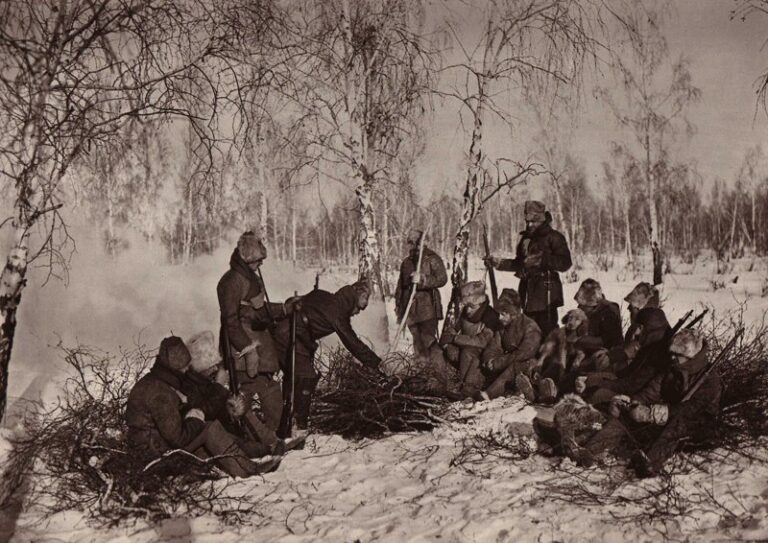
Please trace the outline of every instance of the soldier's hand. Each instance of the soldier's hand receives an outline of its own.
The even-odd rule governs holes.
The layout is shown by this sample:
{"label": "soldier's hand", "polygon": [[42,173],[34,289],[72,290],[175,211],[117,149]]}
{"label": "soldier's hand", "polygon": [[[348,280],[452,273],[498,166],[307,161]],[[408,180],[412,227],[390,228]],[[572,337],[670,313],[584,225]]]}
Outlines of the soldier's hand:
{"label": "soldier's hand", "polygon": [[493,372],[494,370],[495,364],[495,359],[490,359],[485,362],[485,364],[484,364],[487,370]]}
{"label": "soldier's hand", "polygon": [[622,411],[626,409],[631,404],[631,400],[628,396],[624,395],[615,395],[611,400],[609,410],[610,414],[614,417],[617,418],[621,415]]}
{"label": "soldier's hand", "polygon": [[499,264],[500,260],[499,258],[491,255],[491,256],[486,257],[483,259],[486,266],[486,267],[497,268]]}
{"label": "soldier's hand", "polygon": [[583,394],[586,389],[587,376],[580,376],[576,378],[575,383],[575,390],[577,394]]}
{"label": "soldier's hand", "polygon": [[414,271],[411,275],[411,283],[414,285],[418,285],[421,281],[423,277],[424,276],[420,273]]}
{"label": "soldier's hand", "polygon": [[636,356],[640,348],[640,344],[638,340],[631,340],[624,348],[625,353],[628,359],[633,360]]}
{"label": "soldier's hand", "polygon": [[229,385],[229,374],[227,370],[223,367],[219,367],[213,380],[220,385],[226,387]]}
{"label": "soldier's hand", "polygon": [[234,418],[239,418],[246,414],[250,408],[250,403],[242,393],[228,397],[227,408],[229,414]]}

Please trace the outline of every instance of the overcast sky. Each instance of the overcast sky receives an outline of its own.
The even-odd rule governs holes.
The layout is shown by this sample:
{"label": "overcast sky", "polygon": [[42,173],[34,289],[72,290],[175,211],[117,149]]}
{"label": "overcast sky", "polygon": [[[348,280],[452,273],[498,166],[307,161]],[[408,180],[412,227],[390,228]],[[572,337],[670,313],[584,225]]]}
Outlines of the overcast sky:
{"label": "overcast sky", "polygon": [[[768,127],[765,112],[756,108],[755,82],[762,72],[768,68],[768,48],[763,47],[768,34],[768,16],[753,13],[747,21],[730,20],[730,12],[734,5],[733,0],[675,0],[675,13],[666,24],[666,34],[673,59],[683,54],[690,60],[693,83],[702,90],[702,100],[690,109],[689,119],[698,130],[691,140],[682,140],[679,154],[696,162],[707,184],[718,176],[731,183],[748,147],[764,142]],[[464,163],[468,149],[471,126],[461,127],[459,123],[459,105],[454,100],[436,104],[436,111],[428,126],[426,137],[427,148],[418,170],[419,184],[432,195],[443,190],[453,194],[465,175]],[[609,141],[623,138],[620,131],[605,105],[592,98],[591,87],[584,91],[582,113],[572,141],[573,153],[584,160],[589,178],[601,177],[602,173],[601,163],[607,159]],[[505,127],[490,127],[485,143],[490,157],[509,148],[522,159],[531,147],[532,128],[522,118],[511,131]],[[475,44],[479,38],[479,26],[468,20],[460,23],[462,40]],[[508,103],[513,109],[515,97],[510,97]],[[440,5],[432,4],[431,10],[440,10]]]}

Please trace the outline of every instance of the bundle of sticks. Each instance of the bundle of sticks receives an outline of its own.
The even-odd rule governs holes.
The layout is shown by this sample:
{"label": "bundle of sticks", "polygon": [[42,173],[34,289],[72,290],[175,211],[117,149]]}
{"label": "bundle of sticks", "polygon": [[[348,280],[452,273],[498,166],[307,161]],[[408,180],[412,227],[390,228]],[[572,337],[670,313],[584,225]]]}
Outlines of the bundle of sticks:
{"label": "bundle of sticks", "polygon": [[382,364],[385,368],[398,367],[397,374],[389,376],[362,366],[343,348],[323,352],[317,359],[323,379],[312,411],[311,424],[317,432],[337,434],[355,439],[380,437],[390,432],[428,431],[445,420],[446,400],[430,394],[426,385],[426,378],[420,374],[418,367],[408,355],[403,353],[390,353]]}

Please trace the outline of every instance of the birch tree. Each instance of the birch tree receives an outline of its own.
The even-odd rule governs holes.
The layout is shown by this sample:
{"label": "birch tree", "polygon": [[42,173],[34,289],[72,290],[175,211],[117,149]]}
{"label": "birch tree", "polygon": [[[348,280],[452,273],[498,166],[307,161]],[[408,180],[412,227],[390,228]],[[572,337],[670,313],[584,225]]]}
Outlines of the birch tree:
{"label": "birch tree", "polygon": [[[0,1],[0,87],[3,98],[0,109],[3,130],[0,136],[0,170],[3,184],[13,187],[13,213],[1,224],[10,227],[13,240],[0,279],[0,416],[5,408],[8,374],[18,311],[29,263],[44,257],[49,265],[56,265],[57,241],[66,235],[59,212],[65,201],[61,183],[80,157],[119,136],[120,129],[127,121],[156,116],[167,118],[195,118],[198,138],[212,143],[219,84],[225,78],[224,69],[213,75],[211,59],[217,58],[226,65],[227,36],[216,23],[212,6],[196,0],[157,0],[150,2],[126,2],[115,0],[38,0],[25,2]],[[214,101],[191,108],[197,96],[215,96]]]}
{"label": "birch tree", "polygon": [[613,62],[620,85],[621,93],[600,89],[597,93],[607,101],[620,125],[625,128],[633,139],[633,145],[627,142],[627,147],[641,166],[644,179],[648,219],[648,239],[653,258],[653,284],[663,283],[664,248],[660,233],[658,202],[663,164],[668,161],[675,138],[681,131],[691,137],[693,128],[686,118],[688,108],[700,99],[701,91],[694,85],[688,61],[682,56],[672,63],[662,24],[671,14],[669,1],[639,0],[623,4],[624,8],[619,16],[624,37]]}
{"label": "birch tree", "polygon": [[564,87],[578,87],[585,59],[596,47],[595,36],[601,25],[598,15],[599,3],[570,0],[493,0],[484,7],[482,22],[483,29],[481,41],[473,48],[462,43],[456,24],[451,27],[463,60],[447,68],[461,73],[465,81],[464,88],[445,91],[442,95],[458,99],[471,118],[471,132],[460,219],[454,241],[451,278],[453,291],[443,330],[450,329],[454,319],[457,292],[468,277],[468,254],[471,225],[486,203],[499,192],[524,182],[531,176],[543,172],[543,166],[529,161],[520,161],[507,157],[489,158],[483,150],[484,124],[491,115],[510,126],[514,125],[514,114],[501,106],[501,98],[509,96],[510,91],[530,86],[562,93]]}

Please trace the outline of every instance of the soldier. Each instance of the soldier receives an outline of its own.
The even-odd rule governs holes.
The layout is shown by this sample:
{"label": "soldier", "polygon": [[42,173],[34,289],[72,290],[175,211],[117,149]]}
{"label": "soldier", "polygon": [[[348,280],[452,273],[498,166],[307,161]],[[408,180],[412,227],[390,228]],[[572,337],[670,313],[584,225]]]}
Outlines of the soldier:
{"label": "soldier", "polygon": [[230,268],[222,277],[216,287],[221,315],[220,349],[225,358],[234,357],[240,389],[247,397],[252,398],[254,394],[258,395],[267,426],[277,431],[281,418],[282,408],[282,392],[276,374],[280,368],[274,342],[268,330],[275,320],[284,319],[292,310],[296,300],[291,299],[282,304],[267,304],[265,288],[260,275],[260,267],[267,256],[266,248],[258,237],[249,231],[241,235],[230,260]]}
{"label": "soldier", "polygon": [[551,215],[546,210],[544,204],[538,201],[526,201],[524,208],[526,230],[521,233],[521,238],[517,246],[515,259],[500,259],[494,256],[489,257],[485,263],[503,271],[513,271],[520,277],[519,291],[523,305],[523,312],[537,323],[545,337],[558,326],[559,319],[557,309],[564,304],[562,286],[558,272],[566,272],[572,266],[571,255],[564,236],[551,227]]}
{"label": "soldier", "polygon": [[542,334],[537,324],[530,318],[522,314],[520,295],[513,289],[504,289],[499,297],[496,309],[501,327],[494,335],[493,341],[483,353],[483,363],[491,384],[475,399],[493,399],[504,394],[514,386],[517,375],[530,373],[536,363],[536,355],[541,344]]}
{"label": "soldier", "polygon": [[577,342],[577,347],[589,356],[601,349],[610,349],[621,344],[623,340],[622,327],[619,305],[614,302],[608,301],[603,294],[600,283],[594,279],[588,278],[582,282],[574,298],[579,307],[586,315],[588,319],[588,333]]}
{"label": "soldier", "polygon": [[[413,338],[414,353],[421,357],[428,356],[429,347],[437,336],[439,320],[443,319],[441,297],[438,289],[447,283],[447,276],[444,264],[439,255],[425,246],[423,252],[420,273],[416,277],[416,271],[423,232],[419,230],[410,230],[406,240],[410,253],[402,262],[395,295],[397,322],[400,323],[404,317]],[[414,285],[416,290],[408,316],[404,315]]]}
{"label": "soldier", "polygon": [[273,332],[286,380],[286,394],[290,389],[289,382],[294,382],[293,401],[296,428],[300,434],[307,429],[312,398],[320,378],[314,367],[314,356],[319,340],[335,332],[342,343],[356,359],[369,368],[377,370],[382,360],[358,337],[351,324],[351,318],[367,307],[370,294],[370,289],[365,281],[360,281],[351,285],[344,286],[335,293],[317,289],[304,296],[296,310],[296,322],[295,369],[291,363],[291,328],[289,319],[279,321]]}
{"label": "soldier", "polygon": [[[206,421],[205,413],[201,409],[190,406],[182,390],[182,381],[192,359],[189,351],[180,338],[172,336],[162,340],[156,361],[150,371],[135,384],[128,397],[125,416],[128,429],[128,443],[138,456],[149,460],[160,457],[166,452],[173,449],[182,449],[204,457],[217,456],[216,464],[231,476],[244,477],[276,469],[281,457],[265,456],[261,462],[254,462],[248,456],[262,456],[267,452],[266,448],[253,443],[253,447],[244,447],[237,437],[226,431],[219,420]],[[233,416],[241,416],[244,410],[241,402],[236,401],[229,404]]]}
{"label": "soldier", "polygon": [[481,281],[474,281],[464,284],[461,288],[461,295],[460,304],[462,308],[453,334],[446,334],[445,354],[448,360],[459,366],[459,394],[461,398],[473,398],[484,388],[485,380],[481,367],[482,354],[493,338],[494,333],[499,327],[498,315],[489,303],[485,291],[485,284]]}
{"label": "soldier", "polygon": [[585,465],[590,465],[596,455],[604,451],[620,453],[625,449],[634,450],[631,464],[639,477],[655,476],[683,440],[693,438],[701,439],[707,437],[715,426],[723,384],[717,372],[710,372],[689,400],[683,401],[684,396],[705,372],[707,364],[707,346],[702,337],[694,330],[686,329],[675,335],[668,348],[673,362],[665,372],[656,376],[641,390],[631,396],[621,395],[613,398],[611,412],[613,416],[600,431],[587,442],[584,449],[576,452],[577,461]]}

